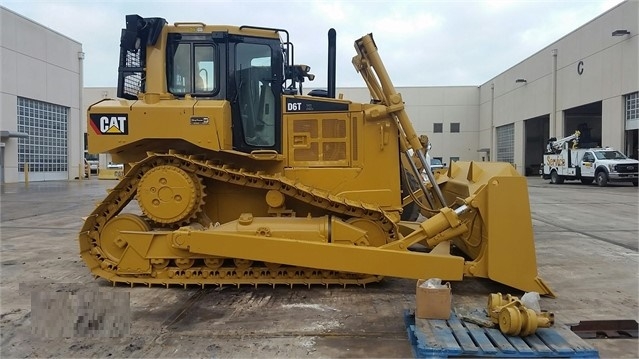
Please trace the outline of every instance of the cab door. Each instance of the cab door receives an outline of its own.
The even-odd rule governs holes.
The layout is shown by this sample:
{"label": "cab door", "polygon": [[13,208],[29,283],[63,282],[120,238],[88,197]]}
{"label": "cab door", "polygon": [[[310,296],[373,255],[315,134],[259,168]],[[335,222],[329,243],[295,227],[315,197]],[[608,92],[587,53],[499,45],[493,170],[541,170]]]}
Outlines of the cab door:
{"label": "cab door", "polygon": [[279,42],[269,39],[243,38],[241,42],[237,42],[232,45],[233,65],[230,84],[233,93],[231,101],[233,130],[233,149],[248,153],[255,151],[273,151],[281,154],[281,106],[280,102],[282,78],[282,57]]}
{"label": "cab door", "polygon": [[595,160],[594,156],[592,152],[584,152],[582,159],[580,160],[581,176],[584,177],[594,177],[595,173],[595,168],[594,164]]}

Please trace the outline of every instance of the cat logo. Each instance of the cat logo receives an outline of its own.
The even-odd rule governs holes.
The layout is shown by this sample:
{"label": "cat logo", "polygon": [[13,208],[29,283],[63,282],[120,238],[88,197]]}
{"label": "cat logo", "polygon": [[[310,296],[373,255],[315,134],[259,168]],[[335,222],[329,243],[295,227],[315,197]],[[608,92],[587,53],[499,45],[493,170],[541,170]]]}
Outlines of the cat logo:
{"label": "cat logo", "polygon": [[96,134],[111,135],[128,135],[128,118],[126,114],[92,114],[90,117],[91,121],[90,123],[92,127]]}

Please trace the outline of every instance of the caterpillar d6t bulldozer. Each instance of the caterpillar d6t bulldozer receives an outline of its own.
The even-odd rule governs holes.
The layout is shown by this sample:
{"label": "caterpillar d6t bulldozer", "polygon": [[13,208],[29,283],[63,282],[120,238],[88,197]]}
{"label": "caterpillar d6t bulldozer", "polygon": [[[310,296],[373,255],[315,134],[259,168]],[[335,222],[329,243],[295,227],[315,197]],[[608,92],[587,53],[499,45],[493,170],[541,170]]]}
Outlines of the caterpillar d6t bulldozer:
{"label": "caterpillar d6t bulldozer", "polygon": [[[356,40],[353,64],[366,82],[372,96],[370,103],[356,103],[335,96],[335,30],[329,31],[328,89],[302,95],[302,82],[313,79],[309,66],[294,64],[293,46],[286,30],[249,26],[213,26],[198,22],[168,23],[163,19],[128,15],[122,32],[117,99],[106,99],[90,106],[88,113],[89,152],[110,153],[114,161],[125,164],[123,177],[86,220],[79,236],[81,255],[94,275],[116,283],[157,285],[364,284],[381,280],[383,276],[410,278],[438,278],[454,281],[467,277],[484,277],[523,290],[552,295],[551,290],[538,276],[526,180],[507,163],[454,162],[446,172],[432,174],[425,159],[427,138],[417,136],[405,110],[401,95],[396,91],[381,60],[371,34]],[[421,211],[424,221],[413,222]]]}

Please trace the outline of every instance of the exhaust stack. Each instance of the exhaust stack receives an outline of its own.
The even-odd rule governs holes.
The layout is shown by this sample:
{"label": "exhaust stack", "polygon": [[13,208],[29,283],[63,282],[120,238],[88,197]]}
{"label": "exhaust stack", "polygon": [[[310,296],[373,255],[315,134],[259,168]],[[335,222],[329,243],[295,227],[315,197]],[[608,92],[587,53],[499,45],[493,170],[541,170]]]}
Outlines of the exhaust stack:
{"label": "exhaust stack", "polygon": [[336,33],[335,29],[331,28],[328,32],[328,69],[327,98],[335,98],[336,84]]}

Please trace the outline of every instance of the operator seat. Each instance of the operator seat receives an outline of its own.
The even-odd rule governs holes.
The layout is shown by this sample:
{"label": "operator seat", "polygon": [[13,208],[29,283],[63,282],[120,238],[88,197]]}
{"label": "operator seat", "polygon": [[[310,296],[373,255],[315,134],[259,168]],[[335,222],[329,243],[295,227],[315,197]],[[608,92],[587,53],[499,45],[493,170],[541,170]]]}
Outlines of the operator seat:
{"label": "operator seat", "polygon": [[202,76],[201,72],[204,71],[206,72],[205,69],[201,69],[199,73],[195,76],[195,89],[194,89],[196,93],[203,92],[207,92],[212,90],[208,88],[206,81],[206,78]]}

